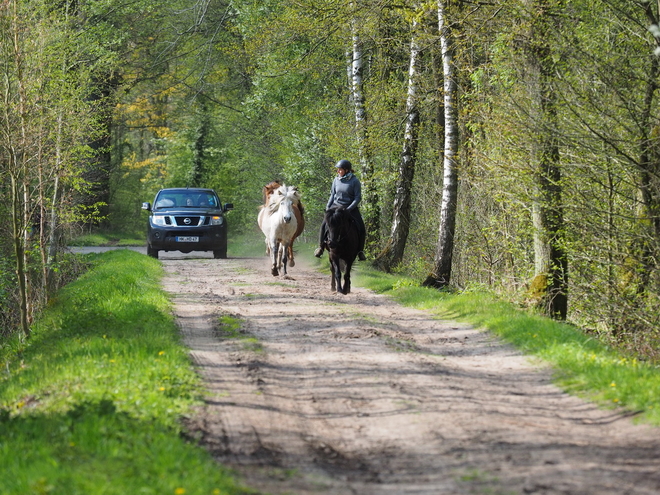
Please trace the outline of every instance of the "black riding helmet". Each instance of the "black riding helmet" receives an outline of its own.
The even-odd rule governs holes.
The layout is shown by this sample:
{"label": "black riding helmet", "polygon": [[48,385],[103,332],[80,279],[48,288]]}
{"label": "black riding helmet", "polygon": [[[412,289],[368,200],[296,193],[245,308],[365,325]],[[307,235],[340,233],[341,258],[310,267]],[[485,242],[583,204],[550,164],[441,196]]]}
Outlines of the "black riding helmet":
{"label": "black riding helmet", "polygon": [[342,159],[337,162],[335,166],[337,168],[341,168],[348,171],[352,171],[352,165],[350,161],[345,159]]}

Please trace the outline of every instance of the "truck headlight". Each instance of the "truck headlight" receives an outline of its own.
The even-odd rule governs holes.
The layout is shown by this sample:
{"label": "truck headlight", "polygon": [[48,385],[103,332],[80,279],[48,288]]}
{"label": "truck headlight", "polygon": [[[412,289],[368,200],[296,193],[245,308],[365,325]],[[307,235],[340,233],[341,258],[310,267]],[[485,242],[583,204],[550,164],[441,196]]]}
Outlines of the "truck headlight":
{"label": "truck headlight", "polygon": [[166,224],[165,216],[161,215],[155,215],[153,216],[152,217],[152,222],[154,225],[161,226],[165,226]]}
{"label": "truck headlight", "polygon": [[217,216],[217,215],[211,217],[211,225],[222,225],[224,221],[223,217],[221,216]]}

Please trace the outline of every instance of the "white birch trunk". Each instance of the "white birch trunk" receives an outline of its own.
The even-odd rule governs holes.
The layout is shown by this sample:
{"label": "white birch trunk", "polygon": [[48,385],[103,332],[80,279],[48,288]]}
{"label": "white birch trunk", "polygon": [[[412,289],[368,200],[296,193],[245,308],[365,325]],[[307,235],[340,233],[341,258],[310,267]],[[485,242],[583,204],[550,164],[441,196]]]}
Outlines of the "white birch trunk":
{"label": "white birch trunk", "polygon": [[393,268],[402,261],[409,231],[410,224],[411,192],[417,156],[418,132],[420,117],[418,87],[420,49],[417,37],[418,22],[414,20],[412,28],[413,34],[410,46],[409,75],[406,108],[407,116],[404,137],[403,147],[396,185],[390,243],[381,262],[381,267],[388,271]]}
{"label": "white birch trunk", "polygon": [[373,180],[373,169],[371,157],[368,146],[368,128],[367,113],[364,92],[363,76],[365,68],[362,41],[357,28],[357,19],[354,19],[351,25],[352,35],[352,50],[349,73],[351,89],[351,99],[354,107],[356,137],[363,192],[363,201],[360,207],[362,211],[368,236],[373,242],[378,243],[378,234],[380,230],[379,215],[377,210],[378,196]]}
{"label": "white birch trunk", "polygon": [[440,288],[450,284],[456,220],[458,187],[458,177],[456,161],[459,143],[458,134],[457,85],[456,80],[453,41],[451,30],[447,22],[445,6],[443,1],[438,1],[438,27],[440,34],[444,84],[444,148],[442,197],[440,209],[440,220],[438,242],[436,249],[433,272],[423,284]]}

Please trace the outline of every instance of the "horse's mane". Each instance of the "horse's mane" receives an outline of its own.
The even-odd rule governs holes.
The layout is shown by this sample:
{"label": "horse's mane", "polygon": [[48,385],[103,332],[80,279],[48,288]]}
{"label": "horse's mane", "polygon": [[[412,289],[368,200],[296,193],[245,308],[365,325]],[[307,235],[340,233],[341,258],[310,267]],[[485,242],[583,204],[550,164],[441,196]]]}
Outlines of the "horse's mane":
{"label": "horse's mane", "polygon": [[277,190],[282,185],[277,181],[273,181],[268,184],[262,188],[263,197],[264,205],[268,205],[269,197],[272,195],[273,191]]}
{"label": "horse's mane", "polygon": [[326,221],[330,226],[335,227],[339,227],[341,222],[344,218],[348,218],[348,211],[342,206],[337,207],[329,209],[326,214]]}
{"label": "horse's mane", "polygon": [[[292,201],[293,205],[299,207],[301,214],[305,211],[300,201],[301,194],[295,186],[287,186],[284,184],[272,191],[268,197],[268,203],[263,207],[267,207],[271,213],[275,212],[284,198],[289,197]],[[275,192],[281,192],[281,194],[275,194]]]}

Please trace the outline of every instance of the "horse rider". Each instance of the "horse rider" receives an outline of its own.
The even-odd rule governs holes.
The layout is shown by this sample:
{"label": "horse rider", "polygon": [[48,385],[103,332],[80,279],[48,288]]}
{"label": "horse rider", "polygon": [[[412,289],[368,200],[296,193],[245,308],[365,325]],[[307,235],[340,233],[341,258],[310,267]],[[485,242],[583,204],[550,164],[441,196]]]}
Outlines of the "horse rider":
{"label": "horse rider", "polygon": [[[353,174],[352,165],[350,161],[345,159],[341,159],[336,164],[337,175],[334,179],[332,183],[330,196],[326,207],[326,211],[332,208],[343,207],[350,213],[358,230],[359,247],[358,258],[361,261],[365,261],[364,247],[366,238],[366,228],[358,207],[361,200],[361,184],[358,178]],[[324,220],[320,229],[319,246],[315,251],[314,256],[321,257],[325,248],[327,237],[327,228]]]}

